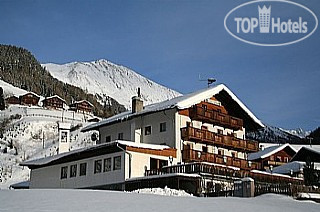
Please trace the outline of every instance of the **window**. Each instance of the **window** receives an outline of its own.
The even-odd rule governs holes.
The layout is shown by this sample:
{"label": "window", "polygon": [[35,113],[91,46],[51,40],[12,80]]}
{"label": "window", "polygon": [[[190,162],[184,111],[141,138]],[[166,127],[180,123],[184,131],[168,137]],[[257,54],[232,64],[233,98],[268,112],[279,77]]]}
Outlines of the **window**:
{"label": "window", "polygon": [[81,163],[80,166],[80,171],[79,175],[81,176],[85,176],[86,174],[87,163]]}
{"label": "window", "polygon": [[102,170],[102,160],[96,160],[94,163],[94,171],[95,175],[96,173],[100,173]]}
{"label": "window", "polygon": [[70,168],[70,178],[75,177],[76,177],[77,173],[77,164],[73,165],[71,165]]}
{"label": "window", "polygon": [[121,168],[121,156],[116,156],[118,157],[114,157],[113,170],[120,170]]}
{"label": "window", "polygon": [[150,135],[151,133],[151,126],[147,126],[146,128],[145,126],[145,135]]}
{"label": "window", "polygon": [[118,140],[123,140],[123,133],[118,133]]}
{"label": "window", "polygon": [[104,160],[104,170],[102,171],[106,172],[111,171],[111,158],[107,158],[105,159]]}
{"label": "window", "polygon": [[162,122],[164,123],[160,123],[160,132],[165,132],[166,130],[166,122]]}
{"label": "window", "polygon": [[106,136],[106,143],[111,142],[111,136]]}
{"label": "window", "polygon": [[68,168],[66,165],[65,167],[61,167],[61,179],[66,179],[67,178]]}
{"label": "window", "polygon": [[204,146],[202,146],[202,152],[208,152],[208,147]]}
{"label": "window", "polygon": [[285,157],[284,160],[284,162],[288,163],[289,162],[289,158],[287,157]]}
{"label": "window", "polygon": [[282,162],[282,160],[281,156],[277,156],[276,161],[277,162]]}
{"label": "window", "polygon": [[64,131],[61,131],[61,141],[62,143],[66,143],[67,142],[67,138],[68,132]]}

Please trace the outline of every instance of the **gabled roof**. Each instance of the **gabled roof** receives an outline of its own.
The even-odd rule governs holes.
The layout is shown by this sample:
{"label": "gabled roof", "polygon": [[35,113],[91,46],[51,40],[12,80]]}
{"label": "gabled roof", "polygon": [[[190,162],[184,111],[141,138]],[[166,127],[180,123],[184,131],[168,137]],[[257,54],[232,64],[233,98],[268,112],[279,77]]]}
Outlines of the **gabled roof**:
{"label": "gabled roof", "polygon": [[64,99],[57,95],[52,95],[54,96],[47,97],[42,101],[45,101],[46,99],[57,98],[61,100],[61,101],[66,102]]}
{"label": "gabled roof", "polygon": [[92,108],[94,105],[88,101],[86,100],[79,100],[81,101],[76,101],[69,105],[78,104],[80,104],[84,102],[88,103]]}
{"label": "gabled roof", "polygon": [[296,153],[296,149],[294,149],[289,143],[278,146],[279,145],[269,147],[264,149],[265,150],[258,151],[260,152],[250,153],[248,156],[248,160],[252,160],[263,159],[268,157],[286,148],[287,148],[294,154]]}
{"label": "gabled roof", "polygon": [[22,95],[20,95],[20,97],[25,96],[29,94],[31,94],[37,97],[38,98],[39,98],[41,97],[37,94],[33,92],[28,92]]}
{"label": "gabled roof", "polygon": [[280,166],[274,167],[272,173],[285,174],[290,174],[291,170],[292,170],[293,173],[299,172],[304,168],[305,164],[305,162],[295,161],[291,162],[290,162]]}
{"label": "gabled roof", "polygon": [[18,98],[19,100],[19,96],[15,95],[12,95],[8,96],[4,99],[8,99],[14,97],[14,98]]}
{"label": "gabled roof", "polygon": [[63,163],[77,160],[81,159],[86,158],[117,151],[123,151],[117,147],[118,145],[125,146],[148,149],[157,150],[172,149],[168,146],[164,145],[149,144],[137,143],[130,141],[117,140],[115,141],[101,144],[83,148],[59,154],[44,158],[30,160],[20,163],[20,165],[25,166],[32,168],[44,167],[45,166]]}
{"label": "gabled roof", "polygon": [[[232,108],[237,107],[240,111],[238,115],[244,117],[248,121],[252,122],[253,127],[260,128],[264,127],[263,123],[235,96],[228,87],[223,84],[222,84],[192,93],[181,96],[179,96],[169,100],[145,106],[141,112],[135,113],[130,112],[132,111],[127,111],[114,116],[83,128],[82,131],[87,131],[97,129],[102,126],[121,121],[127,120],[140,115],[152,113],[169,109],[175,108],[179,110],[186,109],[190,107],[214,96],[220,101],[224,102],[228,102]],[[228,107],[227,105],[223,106]]]}
{"label": "gabled roof", "polygon": [[302,161],[307,162],[305,161],[310,160],[310,162],[320,162],[320,152],[317,151],[313,149],[305,147],[302,147],[294,156],[291,160],[292,161]]}

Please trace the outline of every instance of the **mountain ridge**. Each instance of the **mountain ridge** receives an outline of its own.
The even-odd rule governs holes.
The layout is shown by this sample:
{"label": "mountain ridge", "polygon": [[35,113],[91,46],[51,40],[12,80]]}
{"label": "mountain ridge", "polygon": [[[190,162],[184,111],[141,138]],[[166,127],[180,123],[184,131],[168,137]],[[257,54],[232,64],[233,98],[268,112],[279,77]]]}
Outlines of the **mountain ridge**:
{"label": "mountain ridge", "polygon": [[133,70],[122,65],[118,65],[106,59],[100,59],[95,61],[85,62],[74,62],[63,64],[47,63],[41,65],[44,67],[56,78],[66,83],[79,86],[90,93],[96,95],[102,102],[106,102],[108,97],[115,99],[121,104],[125,106],[127,109],[131,109],[131,97],[136,95],[138,86],[141,90],[141,94],[145,104],[146,105],[170,99],[180,95],[180,93],[157,83],[149,79]]}

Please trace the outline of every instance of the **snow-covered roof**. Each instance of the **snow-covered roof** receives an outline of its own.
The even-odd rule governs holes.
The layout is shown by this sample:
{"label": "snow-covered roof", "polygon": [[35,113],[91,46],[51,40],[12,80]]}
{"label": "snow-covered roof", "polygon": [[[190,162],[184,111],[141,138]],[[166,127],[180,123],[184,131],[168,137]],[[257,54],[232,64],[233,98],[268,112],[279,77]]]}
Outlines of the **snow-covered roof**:
{"label": "snow-covered roof", "polygon": [[277,176],[282,177],[294,179],[299,180],[303,180],[302,178],[292,177],[288,176],[288,175],[276,173],[272,173],[264,171],[256,170],[251,170],[252,173],[257,173],[267,175]]}
{"label": "snow-covered roof", "polygon": [[291,170],[295,173],[298,172],[300,172],[303,168],[305,164],[305,162],[295,161],[291,162],[290,162],[280,166],[275,167],[272,172],[274,173],[283,174],[290,174]]}
{"label": "snow-covered roof", "polygon": [[71,104],[80,104],[84,102],[88,103],[89,105],[93,107],[94,105],[88,101],[86,100],[79,100],[81,101],[76,101]]}
{"label": "snow-covered roof", "polygon": [[111,142],[92,146],[79,149],[55,155],[49,157],[32,160],[27,161],[20,163],[20,165],[25,166],[43,166],[54,162],[63,158],[75,155],[79,155],[80,153],[99,150],[100,149],[107,148],[112,146],[116,146],[118,144],[126,146],[149,149],[157,150],[170,149],[170,147],[165,145],[147,144],[140,143],[136,143],[131,141],[116,140]]}
{"label": "snow-covered roof", "polygon": [[31,94],[39,98],[41,97],[37,94],[33,92],[29,91],[26,93],[19,96],[24,96],[30,94]]}
{"label": "snow-covered roof", "polygon": [[305,147],[300,148],[300,149],[294,156],[291,160],[292,161],[302,161],[311,160],[313,162],[320,162],[320,152],[314,149],[309,148],[304,146]]}
{"label": "snow-covered roof", "polygon": [[11,97],[19,98],[19,96],[17,95],[12,95],[8,96],[4,99],[13,98]]}
{"label": "snow-covered roof", "polygon": [[52,95],[54,96],[46,97],[43,101],[46,99],[57,98],[64,102],[66,102],[64,99],[57,95]]}
{"label": "snow-covered roof", "polygon": [[254,122],[261,127],[264,127],[263,123],[238,99],[228,87],[223,84],[221,84],[213,87],[197,91],[196,92],[173,98],[169,100],[149,105],[145,106],[141,112],[135,113],[130,112],[132,111],[127,111],[114,116],[83,128],[82,131],[87,131],[92,130],[111,123],[125,120],[144,114],[146,114],[174,108],[181,109],[186,109],[194,105],[199,103],[204,100],[208,99],[215,95],[220,93],[222,91],[226,91],[227,93]]}
{"label": "snow-covered roof", "polygon": [[268,157],[286,148],[287,147],[291,149],[292,149],[292,151],[296,152],[296,148],[295,150],[289,143],[278,146],[273,146],[266,148],[265,149],[258,152],[252,153],[251,152],[248,156],[248,160],[252,160],[261,159]]}

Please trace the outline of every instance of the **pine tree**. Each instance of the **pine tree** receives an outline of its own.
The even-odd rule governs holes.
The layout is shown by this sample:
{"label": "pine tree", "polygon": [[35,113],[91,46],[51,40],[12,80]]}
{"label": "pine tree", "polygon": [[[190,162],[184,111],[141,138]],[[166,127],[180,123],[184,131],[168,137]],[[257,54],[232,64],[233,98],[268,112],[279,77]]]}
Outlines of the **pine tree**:
{"label": "pine tree", "polygon": [[1,86],[0,88],[0,110],[4,110],[5,108],[5,103],[4,99],[3,90]]}

